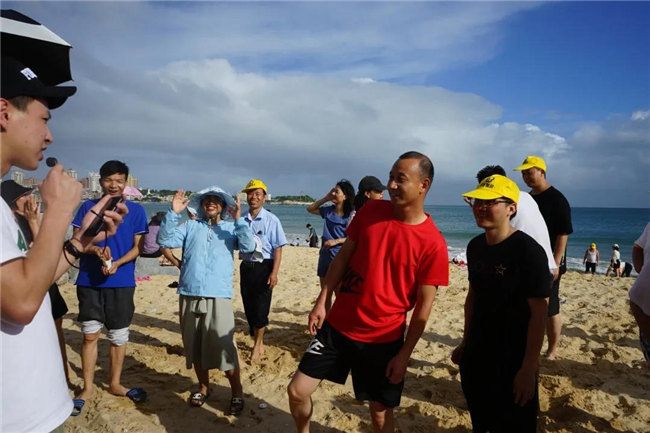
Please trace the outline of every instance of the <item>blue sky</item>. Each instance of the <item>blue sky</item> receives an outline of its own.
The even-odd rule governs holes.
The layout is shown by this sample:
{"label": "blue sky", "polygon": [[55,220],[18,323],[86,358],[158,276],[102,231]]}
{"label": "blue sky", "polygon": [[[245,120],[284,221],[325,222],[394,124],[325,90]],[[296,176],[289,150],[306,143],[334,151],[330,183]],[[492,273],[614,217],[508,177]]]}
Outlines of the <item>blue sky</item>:
{"label": "blue sky", "polygon": [[[430,156],[437,170],[428,204],[461,204],[460,194],[472,188],[476,171],[486,164],[501,164],[509,171],[531,153],[547,159],[549,181],[565,194],[573,206],[650,207],[650,2],[414,2],[255,3],[149,2],[3,2],[2,8],[14,8],[41,22],[72,44],[71,62],[78,93],[53,114],[52,127],[56,139],[47,152],[83,175],[110,159],[124,159],[143,186],[196,190],[215,183],[234,193],[252,177],[263,178],[273,195],[306,193],[319,198],[341,177],[356,182],[369,173],[385,179],[395,158],[406,150],[419,150]],[[511,176],[525,189],[517,172]]]}

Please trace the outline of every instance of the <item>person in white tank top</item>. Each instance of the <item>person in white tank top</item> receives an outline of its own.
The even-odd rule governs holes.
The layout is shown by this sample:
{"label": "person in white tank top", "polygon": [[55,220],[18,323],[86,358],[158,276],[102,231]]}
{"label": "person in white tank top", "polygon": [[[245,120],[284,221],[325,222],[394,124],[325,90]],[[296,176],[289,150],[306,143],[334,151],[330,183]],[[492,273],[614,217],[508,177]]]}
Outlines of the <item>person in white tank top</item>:
{"label": "person in white tank top", "polygon": [[583,258],[583,264],[585,264],[585,273],[591,272],[594,275],[596,271],[596,267],[599,262],[599,252],[596,247],[596,243],[591,243],[590,248],[586,250],[585,254]]}

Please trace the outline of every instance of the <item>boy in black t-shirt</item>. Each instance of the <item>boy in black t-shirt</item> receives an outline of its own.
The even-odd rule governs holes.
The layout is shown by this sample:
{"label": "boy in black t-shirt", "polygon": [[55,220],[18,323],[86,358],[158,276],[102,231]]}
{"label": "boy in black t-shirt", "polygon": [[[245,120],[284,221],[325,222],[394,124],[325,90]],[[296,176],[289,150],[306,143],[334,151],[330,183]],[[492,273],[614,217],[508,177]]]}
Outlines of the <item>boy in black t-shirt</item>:
{"label": "boy in black t-shirt", "polygon": [[486,231],[469,242],[467,250],[469,278],[469,289],[465,304],[465,324],[463,340],[452,354],[452,360],[460,365],[461,381],[471,416],[474,432],[535,432],[538,408],[537,377],[539,355],[542,346],[551,281],[545,252],[534,239],[510,226],[509,221],[516,214],[519,190],[516,184],[504,176],[494,175],[484,179],[476,189],[462,195],[469,198],[477,225]]}

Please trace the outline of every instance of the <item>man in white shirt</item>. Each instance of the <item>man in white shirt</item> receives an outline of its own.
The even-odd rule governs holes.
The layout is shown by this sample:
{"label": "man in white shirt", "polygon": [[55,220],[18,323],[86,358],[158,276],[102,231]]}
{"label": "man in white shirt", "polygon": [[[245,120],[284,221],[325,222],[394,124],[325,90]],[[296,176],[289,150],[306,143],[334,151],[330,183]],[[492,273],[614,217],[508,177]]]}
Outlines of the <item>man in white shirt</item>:
{"label": "man in white shirt", "polygon": [[[50,170],[39,188],[45,208],[40,231],[29,252],[23,236],[8,205],[0,200],[1,235],[0,264],[0,287],[2,354],[0,432],[62,431],[62,424],[71,413],[72,405],[67,386],[48,293],[49,286],[61,276],[84,250],[100,238],[82,237],[83,230],[74,238],[64,243],[65,235],[75,210],[81,199],[81,184],[67,175],[59,163]],[[45,85],[29,66],[14,58],[3,57],[0,62],[1,71],[0,118],[0,155],[1,175],[5,176],[13,166],[28,170],[35,170],[47,147],[54,140],[46,122],[50,119],[50,110],[58,107],[76,91],[76,87],[58,87]],[[108,235],[113,235],[122,218],[119,213],[106,211],[104,215]],[[94,211],[101,214],[109,196],[95,206]],[[91,213],[81,226],[87,229],[96,217]],[[122,205],[119,212],[124,213],[126,209]]]}

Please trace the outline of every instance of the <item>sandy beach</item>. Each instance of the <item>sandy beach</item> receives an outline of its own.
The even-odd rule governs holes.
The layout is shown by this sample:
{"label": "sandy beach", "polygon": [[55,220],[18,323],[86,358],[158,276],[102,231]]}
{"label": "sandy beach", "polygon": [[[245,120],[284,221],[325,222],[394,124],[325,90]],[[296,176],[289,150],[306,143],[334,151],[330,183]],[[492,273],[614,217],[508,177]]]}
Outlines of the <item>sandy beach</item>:
{"label": "sandy beach", "polygon": [[[287,433],[294,430],[286,396],[286,386],[310,338],[306,329],[307,316],[319,289],[316,275],[317,249],[285,247],[278,285],[275,289],[269,327],[266,335],[267,351],[260,364],[250,365],[251,340],[248,335],[239,290],[238,269],[235,274],[233,303],[236,321],[236,339],[240,354],[246,407],[240,417],[225,415],[231,393],[222,373],[214,370],[212,394],[202,408],[190,408],[186,400],[196,385],[193,370],[186,370],[178,322],[178,297],[175,290],[167,286],[178,278],[173,275],[155,275],[138,283],[135,300],[136,306],[122,379],[126,387],[143,387],[150,393],[147,402],[136,405],[126,398],[112,396],[107,391],[108,369],[108,342],[103,335],[100,341],[95,396],[86,402],[82,415],[66,422],[67,432],[109,432],[113,433],[215,431]],[[563,277],[560,296],[568,301],[562,305],[564,328],[557,361],[541,361],[540,378],[540,411],[539,432],[650,432],[650,370],[645,367],[638,341],[637,328],[627,306],[627,291],[633,282],[631,278],[614,278],[570,272]],[[450,360],[451,352],[461,339],[463,323],[463,305],[467,287],[467,274],[464,268],[451,264],[450,286],[439,290],[437,300],[425,332],[410,361],[401,405],[396,411],[398,432],[470,432],[471,425],[462,391],[457,367]],[[372,432],[366,405],[355,402],[349,378],[345,386],[323,383],[314,395],[315,406],[312,427],[313,433]],[[81,385],[81,334],[76,321],[77,303],[74,285],[67,283],[60,287],[70,309],[63,322],[73,385]]]}

